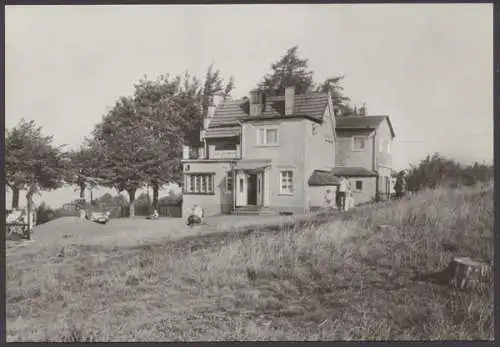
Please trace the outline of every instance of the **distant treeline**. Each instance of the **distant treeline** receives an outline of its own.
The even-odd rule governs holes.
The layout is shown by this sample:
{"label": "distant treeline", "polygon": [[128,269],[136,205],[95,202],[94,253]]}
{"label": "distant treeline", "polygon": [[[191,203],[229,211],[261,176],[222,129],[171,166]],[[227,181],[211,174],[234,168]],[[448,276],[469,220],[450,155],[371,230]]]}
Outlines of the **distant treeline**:
{"label": "distant treeline", "polygon": [[429,155],[417,165],[412,165],[408,174],[408,189],[411,191],[419,191],[425,189],[433,189],[442,186],[453,188],[463,186],[470,186],[480,182],[487,182],[494,179],[494,170],[492,165],[480,164],[476,162],[472,165],[463,165],[456,161],[442,156],[438,152],[433,155]]}

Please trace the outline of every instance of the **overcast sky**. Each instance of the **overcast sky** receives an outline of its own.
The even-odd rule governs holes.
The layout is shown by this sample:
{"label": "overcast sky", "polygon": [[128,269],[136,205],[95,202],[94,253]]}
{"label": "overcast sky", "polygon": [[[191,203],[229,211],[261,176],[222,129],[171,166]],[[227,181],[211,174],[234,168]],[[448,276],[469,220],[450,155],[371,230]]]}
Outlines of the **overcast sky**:
{"label": "overcast sky", "polygon": [[[154,78],[163,73],[181,74],[186,70],[201,77],[212,62],[226,78],[235,77],[234,99],[246,95],[288,48],[298,44],[300,57],[308,58],[316,82],[332,76],[345,75],[344,91],[356,105],[366,101],[369,114],[386,114],[390,116],[396,133],[393,154],[395,168],[403,168],[422,159],[429,153],[438,152],[466,163],[476,161],[492,163],[493,157],[493,13],[491,4],[410,4],[348,5],[313,4],[309,5],[109,6],[7,6],[5,11],[6,67],[6,127],[11,128],[22,118],[35,120],[49,134],[53,134],[56,143],[76,148],[119,96],[131,94],[135,82],[144,75]],[[72,188],[45,194],[40,198],[55,206],[74,197]]]}

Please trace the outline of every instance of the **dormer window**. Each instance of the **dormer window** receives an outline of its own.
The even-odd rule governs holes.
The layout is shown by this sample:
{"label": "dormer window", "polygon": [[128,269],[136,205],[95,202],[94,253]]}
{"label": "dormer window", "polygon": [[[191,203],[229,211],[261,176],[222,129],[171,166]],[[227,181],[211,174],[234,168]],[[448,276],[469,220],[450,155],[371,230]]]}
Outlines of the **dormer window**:
{"label": "dormer window", "polygon": [[260,93],[256,92],[252,93],[251,92],[250,98],[251,104],[260,104]]}
{"label": "dormer window", "polygon": [[254,117],[258,117],[261,116],[263,104],[262,106],[263,99],[263,96],[261,91],[257,90],[253,90],[250,94],[250,116]]}
{"label": "dormer window", "polygon": [[361,151],[365,149],[366,147],[366,137],[364,136],[354,136],[352,142],[352,147],[353,151]]}

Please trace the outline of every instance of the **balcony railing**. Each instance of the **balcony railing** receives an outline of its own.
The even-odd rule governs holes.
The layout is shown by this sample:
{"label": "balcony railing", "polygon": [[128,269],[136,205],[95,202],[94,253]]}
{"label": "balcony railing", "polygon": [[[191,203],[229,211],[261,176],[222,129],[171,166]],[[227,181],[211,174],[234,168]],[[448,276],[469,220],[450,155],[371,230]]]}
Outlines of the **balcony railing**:
{"label": "balcony railing", "polygon": [[201,147],[200,148],[196,147],[184,146],[183,151],[183,159],[192,159],[196,160],[207,159],[219,160],[224,159],[241,159],[241,154],[240,145],[236,145],[236,149],[232,150],[216,150],[212,144],[209,148],[208,153],[205,153],[205,148]]}

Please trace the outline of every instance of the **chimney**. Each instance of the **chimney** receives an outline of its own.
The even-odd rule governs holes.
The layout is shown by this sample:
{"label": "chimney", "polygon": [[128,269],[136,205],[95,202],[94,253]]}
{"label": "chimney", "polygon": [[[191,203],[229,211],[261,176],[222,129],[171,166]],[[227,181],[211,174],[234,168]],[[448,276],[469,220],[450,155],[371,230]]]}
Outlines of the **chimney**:
{"label": "chimney", "polygon": [[361,116],[365,116],[367,115],[366,112],[367,114],[366,110],[367,112],[366,108],[366,104],[364,102],[363,105],[359,110],[359,115]]}
{"label": "chimney", "polygon": [[260,117],[262,113],[263,105],[263,96],[261,91],[257,89],[256,90],[252,90],[250,93],[250,116],[253,117]]}
{"label": "chimney", "polygon": [[285,87],[285,115],[289,116],[293,115],[294,111],[295,103],[295,86]]}

